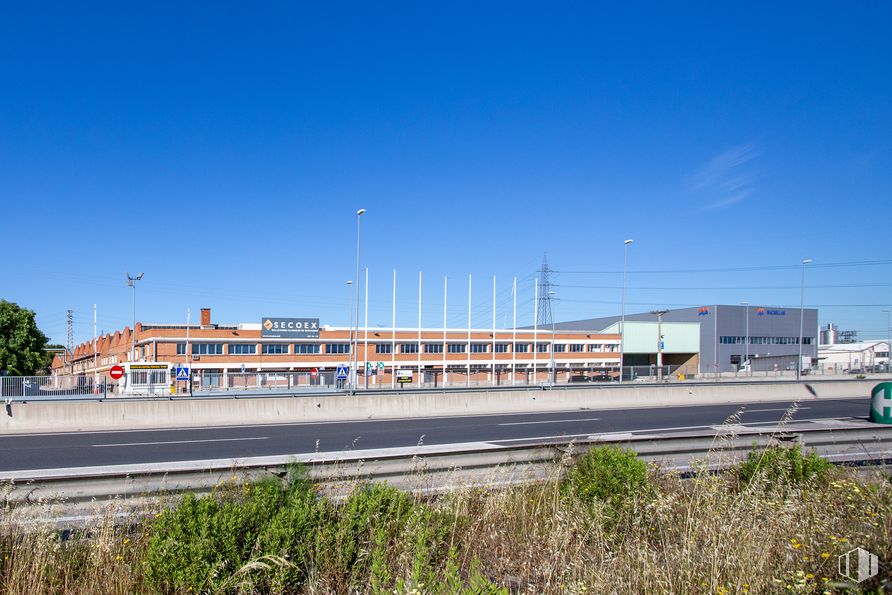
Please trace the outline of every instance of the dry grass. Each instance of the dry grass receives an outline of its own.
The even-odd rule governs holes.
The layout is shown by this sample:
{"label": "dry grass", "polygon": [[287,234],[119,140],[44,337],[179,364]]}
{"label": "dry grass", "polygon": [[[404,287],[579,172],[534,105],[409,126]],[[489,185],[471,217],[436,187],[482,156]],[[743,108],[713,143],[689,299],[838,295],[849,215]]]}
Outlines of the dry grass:
{"label": "dry grass", "polygon": [[[279,585],[276,590],[312,593],[383,590],[448,593],[477,583],[479,593],[494,585],[511,592],[556,593],[715,593],[824,592],[840,579],[836,572],[837,556],[857,546],[867,548],[888,564],[892,559],[892,484],[881,474],[868,478],[844,469],[834,469],[828,481],[797,488],[778,489],[758,480],[743,485],[734,473],[701,473],[689,480],[650,469],[650,490],[636,498],[618,515],[598,502],[588,503],[572,497],[557,479],[518,487],[499,489],[463,489],[433,500],[416,499],[415,506],[431,507],[450,523],[438,534],[440,551],[451,552],[419,567],[419,537],[427,529],[410,521],[385,543],[368,542],[361,551],[361,564],[368,566],[350,584],[324,556],[332,553],[317,547],[310,556],[304,582],[298,586]],[[94,526],[65,537],[51,527],[18,526],[7,518],[0,529],[0,593],[136,593],[157,591],[158,587],[147,582],[144,566],[152,519],[122,529],[110,514]],[[280,552],[258,552],[255,557],[219,584],[224,592],[257,592],[257,577],[292,563]],[[382,567],[386,585],[375,578]]]}

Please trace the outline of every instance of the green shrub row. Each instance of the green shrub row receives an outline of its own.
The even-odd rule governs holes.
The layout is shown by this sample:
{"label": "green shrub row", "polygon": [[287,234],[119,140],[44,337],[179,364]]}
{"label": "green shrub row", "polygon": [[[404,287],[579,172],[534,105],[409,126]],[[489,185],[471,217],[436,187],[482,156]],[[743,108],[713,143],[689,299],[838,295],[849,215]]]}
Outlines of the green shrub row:
{"label": "green shrub row", "polygon": [[[298,590],[306,583],[324,583],[323,591],[337,592],[410,590],[413,585],[425,584],[433,592],[500,593],[472,564],[470,574],[462,577],[449,536],[468,519],[455,518],[441,508],[382,484],[361,485],[339,505],[317,495],[299,467],[293,468],[287,486],[275,480],[242,485],[209,497],[186,496],[177,507],[160,514],[151,525],[145,563],[146,580],[158,592],[286,592]],[[563,497],[579,500],[606,520],[618,521],[655,490],[649,483],[647,466],[633,451],[615,447],[592,448],[570,469],[563,485]],[[787,486],[825,479],[830,464],[813,453],[806,456],[799,447],[753,450],[736,471],[744,487],[759,478],[772,486]]]}

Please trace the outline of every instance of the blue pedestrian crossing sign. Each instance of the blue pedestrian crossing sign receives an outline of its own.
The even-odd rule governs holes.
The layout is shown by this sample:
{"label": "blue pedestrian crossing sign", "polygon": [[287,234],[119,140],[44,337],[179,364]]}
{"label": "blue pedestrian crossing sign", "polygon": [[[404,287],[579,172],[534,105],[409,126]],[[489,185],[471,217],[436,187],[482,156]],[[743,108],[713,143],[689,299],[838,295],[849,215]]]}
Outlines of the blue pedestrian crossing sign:
{"label": "blue pedestrian crossing sign", "polygon": [[175,370],[175,379],[178,381],[188,381],[190,376],[190,369],[187,367],[178,366]]}
{"label": "blue pedestrian crossing sign", "polygon": [[348,378],[348,366],[344,365],[338,365],[337,370],[336,377],[340,380]]}

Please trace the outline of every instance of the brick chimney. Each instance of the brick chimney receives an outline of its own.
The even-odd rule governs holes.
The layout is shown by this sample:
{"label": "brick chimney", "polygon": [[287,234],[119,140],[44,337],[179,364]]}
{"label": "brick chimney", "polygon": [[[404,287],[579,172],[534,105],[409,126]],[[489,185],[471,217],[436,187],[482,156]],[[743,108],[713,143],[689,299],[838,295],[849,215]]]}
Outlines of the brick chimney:
{"label": "brick chimney", "polygon": [[200,325],[203,327],[209,327],[212,325],[211,320],[211,308],[201,308],[200,313]]}

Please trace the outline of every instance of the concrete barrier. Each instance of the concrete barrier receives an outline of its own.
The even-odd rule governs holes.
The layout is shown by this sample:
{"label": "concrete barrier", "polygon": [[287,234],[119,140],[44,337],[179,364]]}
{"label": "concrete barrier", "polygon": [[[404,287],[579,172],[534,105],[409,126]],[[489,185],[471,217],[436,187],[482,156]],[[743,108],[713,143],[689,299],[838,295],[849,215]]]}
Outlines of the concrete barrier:
{"label": "concrete barrier", "polygon": [[100,401],[11,403],[0,416],[0,434],[155,428],[221,426],[326,421],[536,412],[588,409],[650,408],[667,406],[721,404],[838,398],[869,397],[874,381],[836,380],[798,383],[785,382],[767,383],[640,385],[584,387],[561,390],[495,390],[483,392],[448,392],[432,391],[367,395],[303,396],[270,398],[157,400],[111,399]]}

